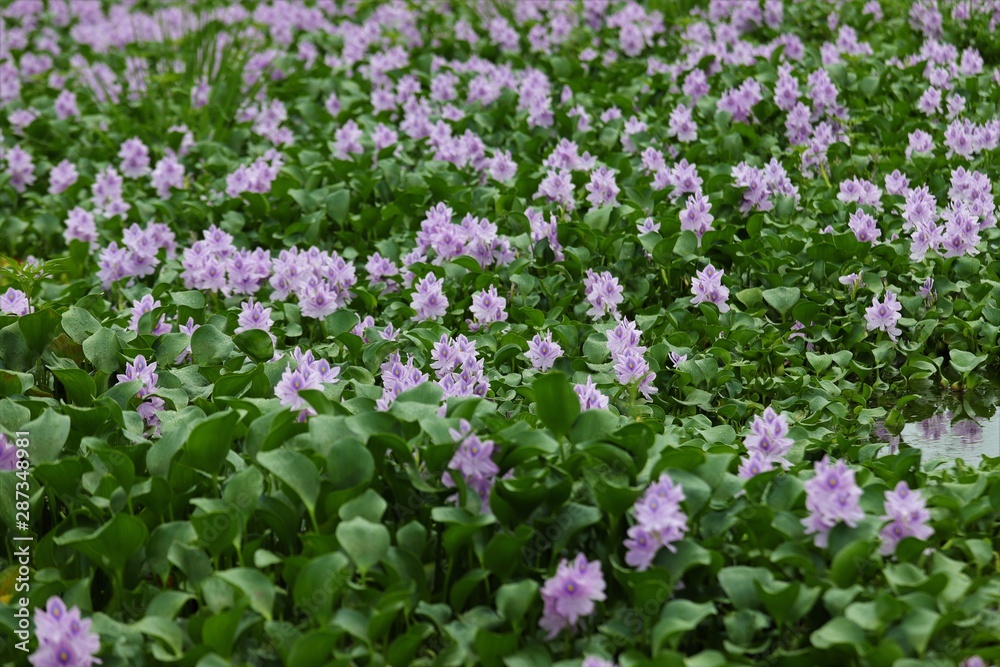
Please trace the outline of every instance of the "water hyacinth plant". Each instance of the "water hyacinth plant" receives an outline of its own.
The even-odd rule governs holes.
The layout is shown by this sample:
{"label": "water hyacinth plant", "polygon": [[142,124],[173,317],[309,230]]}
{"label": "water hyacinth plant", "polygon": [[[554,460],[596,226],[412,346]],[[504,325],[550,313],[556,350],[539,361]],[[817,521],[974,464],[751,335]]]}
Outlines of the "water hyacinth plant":
{"label": "water hyacinth plant", "polygon": [[451,0],[163,1],[17,0],[0,4],[0,651],[0,665],[138,667],[162,666],[667,667],[984,667],[1000,665],[1000,272],[996,174],[1000,132],[1000,5],[994,0]]}

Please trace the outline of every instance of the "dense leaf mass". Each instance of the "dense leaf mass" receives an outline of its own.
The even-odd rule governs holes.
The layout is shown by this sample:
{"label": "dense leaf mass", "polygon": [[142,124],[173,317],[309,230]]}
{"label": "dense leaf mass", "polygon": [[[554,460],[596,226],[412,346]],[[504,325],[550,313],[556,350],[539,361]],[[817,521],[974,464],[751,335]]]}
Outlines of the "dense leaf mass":
{"label": "dense leaf mass", "polygon": [[[364,0],[182,1],[15,0],[0,7],[0,642],[0,663],[84,667],[358,666],[617,667],[982,667],[1000,663],[1000,449],[971,448],[994,410],[1000,312],[996,168],[1000,139],[1000,4],[995,0]],[[935,459],[923,446],[952,430],[958,455]],[[905,422],[917,420],[917,436],[899,439]]]}

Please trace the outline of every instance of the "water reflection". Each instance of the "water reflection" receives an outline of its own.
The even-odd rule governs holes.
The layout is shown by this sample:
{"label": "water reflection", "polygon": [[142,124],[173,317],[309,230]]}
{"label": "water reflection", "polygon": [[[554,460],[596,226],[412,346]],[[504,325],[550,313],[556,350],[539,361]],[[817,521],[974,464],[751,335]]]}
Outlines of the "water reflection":
{"label": "water reflection", "polygon": [[1000,457],[1000,421],[995,392],[960,397],[951,395],[930,397],[908,403],[901,409],[906,423],[898,434],[891,433],[883,423],[877,423],[872,435],[876,440],[887,444],[880,454],[886,455],[896,453],[901,444],[922,449],[924,462],[943,458],[953,460],[960,458],[970,465],[977,465],[983,456]]}

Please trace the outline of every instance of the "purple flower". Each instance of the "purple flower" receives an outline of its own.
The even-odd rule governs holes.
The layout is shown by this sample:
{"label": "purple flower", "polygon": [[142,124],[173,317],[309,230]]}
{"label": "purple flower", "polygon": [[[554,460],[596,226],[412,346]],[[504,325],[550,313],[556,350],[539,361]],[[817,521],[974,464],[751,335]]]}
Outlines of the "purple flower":
{"label": "purple flower", "polygon": [[749,478],[754,468],[753,461],[758,461],[760,469],[758,472],[772,469],[774,465],[780,465],[786,470],[791,464],[785,457],[795,443],[788,436],[789,428],[786,416],[782,413],[777,413],[769,406],[762,414],[755,417],[751,425],[751,431],[743,441],[749,456],[740,470],[740,477]]}
{"label": "purple flower", "polygon": [[137,392],[137,398],[144,398],[155,391],[158,378],[156,372],[157,362],[148,363],[143,355],[137,355],[131,363],[126,362],[126,369],[124,374],[118,374],[117,378],[119,382],[129,382],[135,380],[140,380],[144,383]]}
{"label": "purple flower", "polygon": [[508,316],[505,310],[507,300],[499,296],[495,286],[491,285],[488,289],[473,295],[472,304],[470,310],[474,318],[470,328],[475,332],[483,326],[495,322],[505,322]]}
{"label": "purple flower", "polygon": [[770,458],[758,451],[754,451],[742,460],[738,470],[738,476],[744,479],[749,479],[761,473],[769,471],[774,469],[774,463]]}
{"label": "purple flower", "polygon": [[563,355],[563,351],[560,345],[552,341],[552,333],[547,331],[544,340],[540,335],[536,334],[528,344],[528,350],[525,354],[525,356],[535,369],[543,372],[552,367],[557,359]]}
{"label": "purple flower", "polygon": [[443,293],[443,280],[435,277],[433,273],[429,273],[419,281],[412,296],[411,307],[417,312],[413,319],[418,322],[436,319],[446,315],[449,304],[448,300]]}
{"label": "purple flower", "polygon": [[691,230],[697,237],[699,244],[705,233],[713,229],[712,225],[714,218],[710,212],[712,206],[704,196],[699,192],[686,200],[685,208],[680,214],[681,230]]}
{"label": "purple flower", "polygon": [[596,320],[608,314],[617,315],[618,311],[617,307],[624,299],[624,288],[619,284],[618,279],[609,272],[605,271],[598,274],[591,269],[587,269],[586,276],[584,280],[585,297],[590,306],[588,313],[590,317]]}
{"label": "purple flower", "polygon": [[683,489],[674,483],[666,472],[657,481],[651,484],[633,506],[633,512],[637,523],[627,533],[629,538],[624,543],[628,550],[625,560],[630,565],[641,571],[648,569],[659,548],[664,547],[671,551],[677,551],[673,544],[681,539],[688,530],[687,516],[680,507],[680,503],[685,499]]}
{"label": "purple flower", "polygon": [[689,357],[685,354],[678,354],[677,352],[671,351],[669,354],[669,358],[674,368],[677,368],[681,363],[685,362]]}
{"label": "purple flower", "polygon": [[91,620],[82,618],[78,607],[67,608],[60,598],[54,596],[49,598],[45,609],[36,608],[34,615],[35,631],[39,641],[38,649],[28,660],[36,667],[89,667],[102,661],[94,656],[100,649],[100,637],[91,630]]}
{"label": "purple flower", "polygon": [[[142,316],[161,306],[160,300],[155,300],[151,294],[147,294],[140,299],[133,302],[129,325],[129,329],[138,333],[139,331],[139,321]],[[153,328],[152,335],[157,336],[170,332],[172,327],[165,323],[165,316],[161,316]]]}
{"label": "purple flower", "polygon": [[863,272],[858,272],[839,277],[838,280],[843,286],[851,286],[852,289],[856,289],[860,286]]}
{"label": "purple flower", "polygon": [[95,220],[92,214],[84,209],[79,207],[74,207],[68,214],[66,222],[66,228],[63,234],[67,244],[73,240],[78,240],[90,244],[92,249],[95,247],[98,236]]}
{"label": "purple flower", "polygon": [[151,174],[151,182],[157,192],[157,196],[161,199],[169,199],[171,188],[180,189],[184,187],[185,170],[184,166],[180,163],[174,155],[168,155],[157,162]]}
{"label": "purple flower", "polygon": [[804,484],[807,496],[806,506],[810,513],[808,517],[801,520],[807,534],[815,534],[814,542],[817,547],[827,547],[829,531],[838,523],[842,522],[854,528],[864,517],[864,512],[858,503],[863,491],[855,483],[855,473],[842,460],[831,464],[828,456],[815,464],[815,476]]}
{"label": "purple flower", "polygon": [[0,312],[7,314],[11,314],[21,316],[29,314],[32,309],[26,294],[20,290],[13,288],[8,288],[6,292],[0,295]]}
{"label": "purple flower", "polygon": [[65,603],[59,598],[54,596],[49,598],[44,609],[35,609],[35,632],[38,637],[38,649],[29,659],[34,667],[88,667],[102,662],[94,656],[101,648],[101,638],[90,629],[90,618],[82,618],[78,606],[67,610]]}
{"label": "purple flower", "polygon": [[15,146],[8,151],[5,156],[7,164],[5,169],[10,175],[10,184],[17,192],[22,193],[35,182],[36,178],[34,174],[35,166],[31,155],[19,146]]}
{"label": "purple flower", "polygon": [[595,609],[595,602],[605,600],[605,584],[599,560],[587,562],[585,555],[581,553],[572,561],[562,560],[558,566],[556,574],[545,582],[541,589],[541,594],[544,604],[543,616],[540,621],[540,627],[548,632],[549,640],[555,637],[564,629],[573,630],[581,619],[591,615]]}
{"label": "purple flower", "polygon": [[0,471],[14,471],[17,467],[17,453],[18,449],[14,443],[10,442],[5,434],[0,433]]}
{"label": "purple flower", "polygon": [[407,390],[415,387],[429,380],[429,376],[421,371],[415,364],[414,357],[410,355],[406,364],[401,363],[399,352],[393,352],[381,366],[381,378],[383,382],[383,394],[376,402],[376,408],[380,411],[387,411],[399,394]]}
{"label": "purple flower", "polygon": [[620,190],[616,183],[613,172],[603,165],[592,172],[590,181],[585,187],[590,194],[586,197],[593,207],[598,207],[610,204],[617,204],[617,196]]}
{"label": "purple flower", "polygon": [[77,103],[76,94],[68,90],[63,90],[57,97],[54,104],[54,109],[57,119],[64,120],[67,118],[80,115]]}
{"label": "purple flower", "polygon": [[63,192],[76,183],[79,175],[75,165],[68,160],[64,160],[51,169],[49,176],[50,183],[49,194],[57,195]]}
{"label": "purple flower", "polygon": [[859,210],[852,213],[849,218],[849,227],[854,233],[858,241],[874,244],[880,237],[881,233],[874,218],[864,211]]}
{"label": "purple flower", "polygon": [[592,378],[588,377],[585,384],[575,384],[574,391],[578,396],[580,403],[581,411],[585,411],[593,409],[607,409],[609,402],[608,397],[602,394],[594,383]]}
{"label": "purple flower", "polygon": [[[489,495],[500,467],[492,460],[495,444],[490,440],[482,441],[471,431],[471,426],[467,420],[461,418],[459,430],[450,429],[451,437],[461,443],[448,465],[449,469],[460,473],[468,488],[477,494],[480,511],[489,511]],[[445,472],[442,477],[443,484],[449,488],[455,486],[450,472]]]}
{"label": "purple flower", "polygon": [[692,283],[692,292],[694,296],[691,302],[694,305],[705,302],[716,304],[722,314],[731,309],[727,302],[730,290],[721,283],[725,270],[717,270],[710,263],[704,270],[696,272],[696,276]]}
{"label": "purple flower", "polygon": [[596,657],[592,656],[585,658],[580,667],[618,667],[616,663]]}
{"label": "purple flower", "polygon": [[286,368],[275,388],[275,394],[282,405],[287,407],[293,411],[301,411],[308,414],[314,413],[300,392],[307,390],[323,390],[319,375],[307,366],[301,364],[296,369]]}
{"label": "purple flower", "polygon": [[899,542],[906,537],[914,537],[920,540],[927,540],[935,531],[925,523],[930,519],[930,513],[926,508],[926,503],[918,489],[910,490],[905,481],[900,481],[893,491],[885,491],[885,514],[880,519],[890,522],[880,532],[882,543],[880,549],[882,556],[894,553]]}
{"label": "purple flower", "polygon": [[887,291],[883,302],[879,301],[877,296],[873,298],[872,305],[866,309],[865,317],[867,330],[870,331],[878,329],[887,333],[892,341],[896,341],[901,333],[900,329],[896,326],[901,317],[901,305],[897,300],[895,293]]}
{"label": "purple flower", "polygon": [[118,155],[122,160],[121,169],[123,175],[127,178],[136,178],[146,175],[149,171],[149,165],[150,161],[148,148],[140,139],[134,137],[122,143]]}

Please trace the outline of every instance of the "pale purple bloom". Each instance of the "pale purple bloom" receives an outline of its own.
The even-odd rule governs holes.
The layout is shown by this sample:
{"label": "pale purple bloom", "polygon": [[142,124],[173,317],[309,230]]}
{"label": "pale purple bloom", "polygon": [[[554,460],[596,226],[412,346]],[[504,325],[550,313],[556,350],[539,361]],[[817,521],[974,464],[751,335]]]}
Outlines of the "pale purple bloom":
{"label": "pale purple bloom", "polygon": [[934,280],[932,276],[928,276],[922,284],[918,292],[922,298],[929,300],[933,298],[936,293],[934,289]]}
{"label": "pale purple bloom", "polygon": [[100,636],[91,630],[91,620],[82,618],[79,607],[67,608],[60,598],[54,596],[49,598],[45,610],[36,608],[34,615],[35,632],[39,642],[37,650],[28,658],[34,667],[88,667],[103,662],[95,656],[100,650]]}
{"label": "pale purple bloom", "polygon": [[[149,313],[154,309],[162,307],[160,300],[155,300],[151,294],[147,294],[140,299],[133,302],[129,325],[129,329],[138,333],[139,331],[139,321],[142,316]],[[165,316],[161,316],[153,328],[151,334],[157,336],[171,332],[171,326],[165,323]]]}
{"label": "pale purple bloom", "polygon": [[489,165],[490,173],[490,177],[494,180],[501,182],[508,182],[516,175],[518,164],[512,159],[510,151],[496,151]]}
{"label": "pale purple bloom", "polygon": [[777,413],[769,406],[762,414],[755,417],[750,428],[751,432],[745,437],[744,442],[748,455],[745,466],[741,466],[740,475],[745,478],[749,477],[754,468],[753,461],[758,462],[762,470],[771,470],[775,464],[787,469],[791,463],[784,457],[792,448],[794,441],[788,437],[789,428],[786,416],[782,413]]}
{"label": "pale purple bloom", "polygon": [[601,563],[597,560],[588,562],[585,556],[581,553],[573,561],[565,560],[561,561],[554,576],[548,579],[541,588],[541,594],[544,604],[540,627],[547,631],[549,640],[555,637],[564,629],[573,630],[581,619],[591,615],[595,609],[595,602],[605,600],[605,583],[601,568]]}
{"label": "pale purple bloom", "polygon": [[686,361],[689,357],[685,354],[679,354],[676,352],[672,351],[668,354],[672,365],[676,368],[682,363]]}
{"label": "pale purple bloom", "polygon": [[[489,511],[489,495],[499,471],[497,464],[493,461],[494,443],[490,440],[483,441],[473,433],[469,422],[461,418],[459,430],[449,429],[451,437],[460,444],[448,465],[449,470],[457,471],[462,477],[469,489],[475,493],[479,501],[479,511]],[[442,477],[443,484],[450,488],[456,486],[450,472],[445,472]]]}
{"label": "pale purple bloom", "polygon": [[7,314],[11,314],[21,316],[29,314],[32,311],[27,295],[20,290],[13,288],[8,288],[6,292],[0,295],[0,312]]}
{"label": "pale purple bloom", "polygon": [[413,319],[417,321],[424,321],[436,319],[442,317],[447,313],[449,302],[443,292],[443,280],[435,277],[433,273],[429,273],[419,281],[412,296],[411,307],[417,312]]}
{"label": "pale purple bloom", "polygon": [[149,168],[150,160],[148,148],[140,139],[134,137],[122,142],[118,156],[122,159],[121,170],[125,178],[137,178],[149,173]]}
{"label": "pale purple bloom", "polygon": [[842,522],[854,528],[865,516],[858,502],[863,492],[855,483],[855,473],[842,461],[830,462],[827,456],[815,464],[815,476],[805,483],[806,498],[806,506],[810,513],[802,522],[807,534],[813,534],[815,545],[823,548],[827,546],[829,533],[836,524]]}
{"label": "pale purple bloom", "polygon": [[686,200],[685,208],[680,214],[681,230],[691,230],[696,236],[700,245],[701,240],[705,233],[712,230],[713,217],[710,212],[712,205],[699,191]]}
{"label": "pale purple bloom", "polygon": [[694,305],[705,302],[716,304],[721,313],[729,312],[730,308],[727,301],[729,296],[729,289],[721,283],[725,270],[717,270],[710,264],[703,270],[697,271],[692,283],[692,292],[694,296],[691,302]]}
{"label": "pale purple bloom", "polygon": [[563,351],[559,344],[552,341],[552,333],[547,331],[544,340],[540,335],[536,334],[528,344],[528,350],[525,354],[525,356],[535,369],[543,372],[552,367],[557,359],[563,355]]}
{"label": "pale purple bloom", "polygon": [[593,409],[607,409],[609,402],[608,397],[602,394],[594,383],[592,378],[588,377],[585,384],[575,384],[574,391],[577,395],[580,402],[580,407],[581,411],[585,411]]}
{"label": "pale purple bloom", "polygon": [[646,217],[639,223],[637,223],[637,229],[640,234],[651,233],[658,232],[661,226],[660,223],[656,222],[650,217]]}
{"label": "pale purple bloom", "polygon": [[744,479],[749,479],[761,473],[769,471],[774,469],[774,462],[768,457],[757,451],[752,451],[748,456],[743,458],[738,468],[738,476]]}
{"label": "pale purple bloom", "polygon": [[890,522],[880,532],[881,541],[880,554],[887,555],[894,553],[899,542],[906,537],[914,537],[923,541],[927,540],[935,531],[925,523],[930,519],[930,513],[926,508],[926,502],[918,489],[911,490],[905,481],[900,481],[893,491],[885,491],[885,514],[880,519]]}
{"label": "pale purple bloom", "polygon": [[17,467],[17,462],[18,458],[17,453],[18,449],[14,443],[8,440],[6,434],[0,433],[0,471],[14,471]]}
{"label": "pale purple bloom", "polygon": [[628,550],[625,561],[640,571],[647,570],[660,547],[665,547],[670,551],[676,551],[674,543],[682,539],[688,529],[687,516],[680,507],[680,503],[686,499],[683,489],[672,481],[667,473],[663,473],[657,481],[651,484],[633,506],[633,512],[637,523],[628,532],[629,539],[624,543]]}
{"label": "pale purple bloom", "polygon": [[322,390],[322,385],[318,374],[300,364],[296,369],[286,368],[275,388],[275,394],[282,405],[287,407],[293,411],[303,411],[309,414],[313,413],[307,402],[299,393],[308,390]]}
{"label": "pale purple bloom", "polygon": [[10,177],[10,184],[17,192],[22,193],[35,182],[36,178],[34,174],[35,166],[31,155],[17,145],[5,152],[5,158],[7,163],[6,170]]}
{"label": "pale purple bloom", "polygon": [[585,187],[590,194],[586,197],[593,207],[598,207],[611,204],[617,204],[617,196],[620,190],[616,183],[613,172],[603,165],[592,172],[590,181]]}
{"label": "pale purple bloom", "polygon": [[858,272],[839,277],[838,280],[843,286],[849,286],[853,289],[856,289],[860,286],[862,278],[862,272]]}
{"label": "pale purple bloom", "polygon": [[174,155],[169,155],[158,161],[151,175],[151,182],[157,192],[157,196],[162,199],[169,199],[171,188],[179,189],[183,189],[185,174],[185,168],[177,159]]}
{"label": "pale purple bloom", "polygon": [[77,99],[75,93],[68,90],[63,90],[57,97],[54,104],[54,109],[57,119],[62,120],[71,117],[81,115],[77,105]]}
{"label": "pale purple bloom", "polygon": [[586,300],[591,305],[587,315],[596,320],[608,314],[617,316],[618,312],[617,306],[624,300],[624,288],[619,284],[618,279],[609,272],[596,273],[591,269],[587,269],[584,285]]}
{"label": "pale purple bloom", "polygon": [[49,174],[50,185],[49,190],[49,194],[57,195],[63,192],[76,183],[79,175],[75,165],[68,160],[62,160],[60,163],[53,167]]}
{"label": "pale purple bloom", "polygon": [[337,291],[327,280],[314,278],[311,283],[306,283],[298,293],[302,316],[318,319],[323,319],[337,310],[343,305],[341,298]]}
{"label": "pale purple bloom", "polygon": [[414,357],[410,355],[406,364],[401,363],[399,352],[393,352],[381,366],[381,378],[383,382],[383,393],[376,403],[376,409],[380,411],[387,411],[399,394],[407,390],[415,387],[429,380],[429,376],[421,371],[415,364]]}
{"label": "pale purple bloom", "polygon": [[858,241],[875,244],[881,236],[881,232],[878,227],[874,218],[864,211],[858,210],[852,213],[849,218],[849,227],[854,233]]}
{"label": "pale purple bloom", "polygon": [[592,656],[585,658],[580,667],[618,667],[616,663],[596,657]]}
{"label": "pale purple bloom", "polygon": [[477,331],[483,326],[495,322],[505,322],[508,316],[505,310],[507,300],[499,295],[494,285],[490,285],[488,289],[473,295],[472,303],[470,310],[474,319],[470,327],[473,331]]}
{"label": "pale purple bloom", "polygon": [[[194,322],[193,318],[189,317],[187,323],[178,325],[179,331],[189,337],[201,326]],[[174,365],[179,365],[191,358],[192,352],[189,339],[188,344],[178,357],[174,361]]]}
{"label": "pale purple bloom", "polygon": [[898,301],[895,293],[887,291],[884,299],[881,303],[877,296],[873,297],[872,305],[867,308],[865,315],[867,331],[878,330],[886,332],[892,341],[896,341],[901,333],[897,325],[901,317],[902,306]]}

